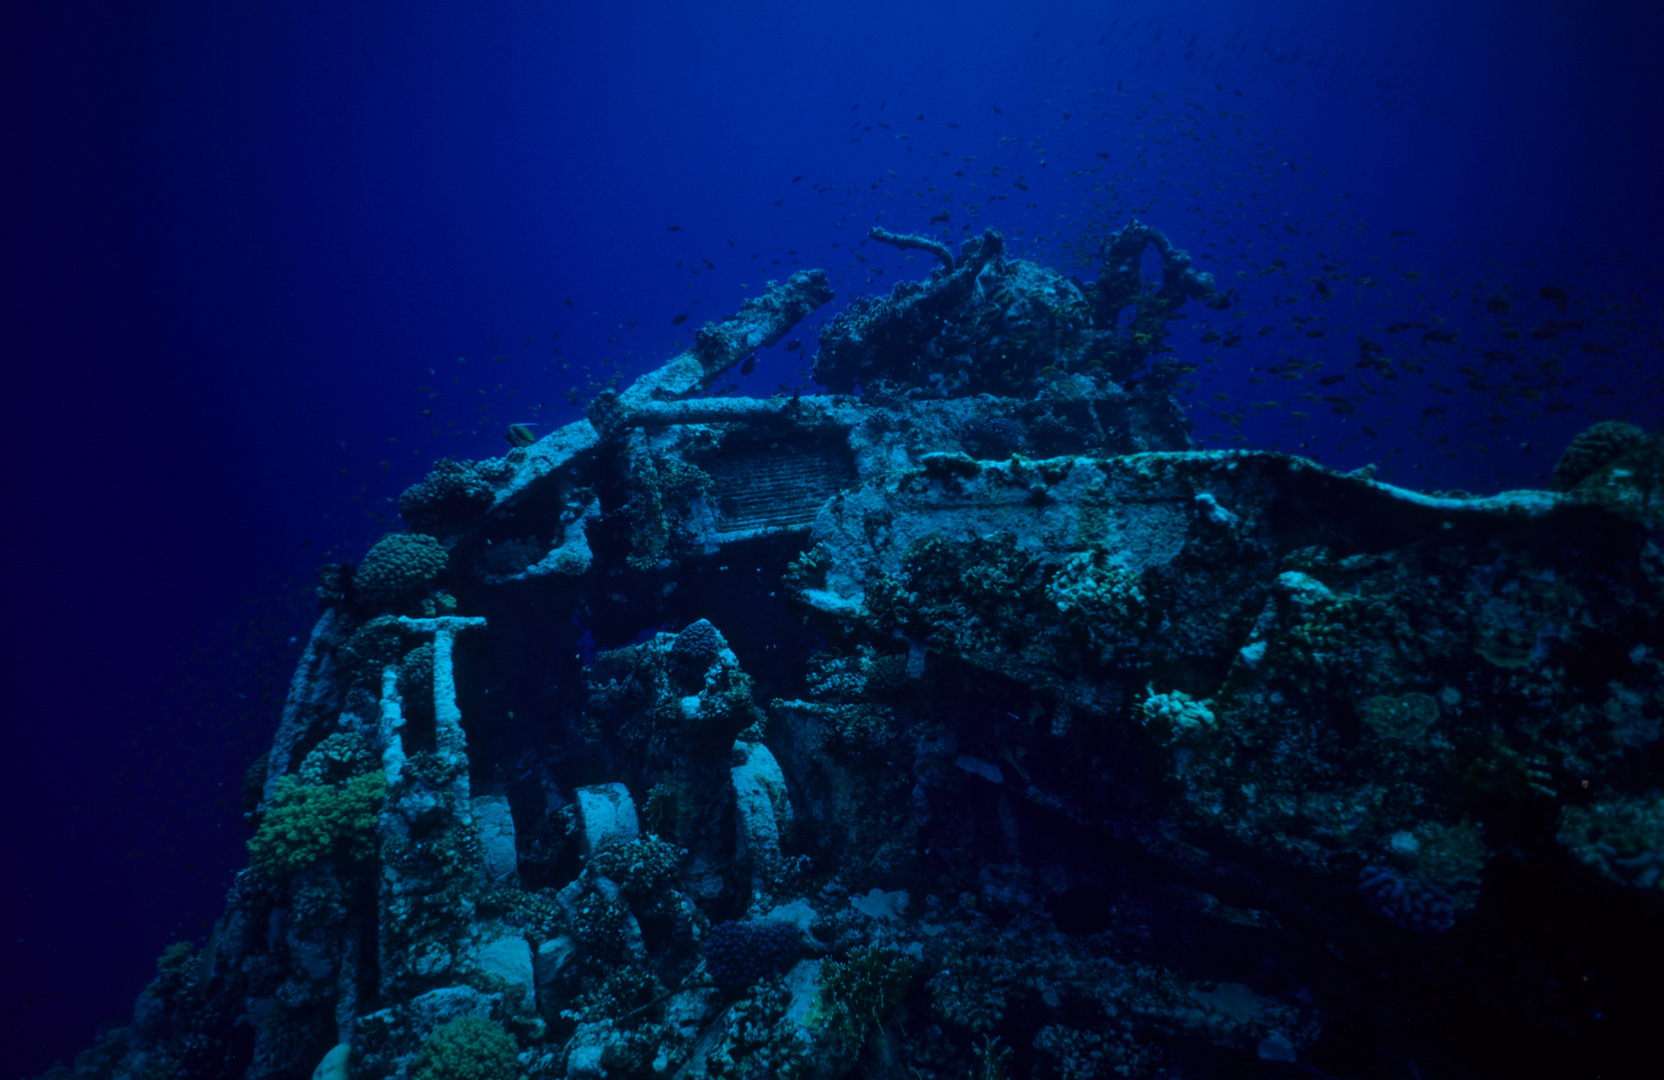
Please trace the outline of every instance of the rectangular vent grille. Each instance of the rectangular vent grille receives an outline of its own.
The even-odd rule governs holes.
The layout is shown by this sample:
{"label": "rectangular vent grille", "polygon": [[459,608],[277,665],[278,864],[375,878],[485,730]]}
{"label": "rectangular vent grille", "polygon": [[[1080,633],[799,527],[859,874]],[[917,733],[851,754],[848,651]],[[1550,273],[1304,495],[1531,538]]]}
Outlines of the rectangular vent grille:
{"label": "rectangular vent grille", "polygon": [[812,446],[755,453],[742,458],[701,463],[714,482],[708,498],[716,512],[717,534],[809,525],[822,504],[833,494],[851,485],[855,478],[852,464],[835,451]]}

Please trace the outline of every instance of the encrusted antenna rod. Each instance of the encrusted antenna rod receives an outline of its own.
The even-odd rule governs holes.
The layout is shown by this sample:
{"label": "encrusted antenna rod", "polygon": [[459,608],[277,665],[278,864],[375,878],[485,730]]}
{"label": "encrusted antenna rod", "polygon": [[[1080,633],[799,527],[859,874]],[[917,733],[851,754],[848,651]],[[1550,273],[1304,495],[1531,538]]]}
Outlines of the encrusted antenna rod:
{"label": "encrusted antenna rod", "polygon": [[869,231],[868,238],[905,250],[912,249],[926,251],[936,256],[950,272],[955,266],[955,260],[950,250],[945,244],[917,234],[896,234],[875,225]]}

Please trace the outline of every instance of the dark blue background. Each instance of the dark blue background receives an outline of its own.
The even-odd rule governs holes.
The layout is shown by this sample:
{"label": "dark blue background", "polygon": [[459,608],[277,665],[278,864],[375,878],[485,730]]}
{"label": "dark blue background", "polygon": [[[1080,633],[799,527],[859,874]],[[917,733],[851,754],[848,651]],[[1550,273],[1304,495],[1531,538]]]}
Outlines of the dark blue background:
{"label": "dark blue background", "polygon": [[[1349,416],[1318,409],[1305,429],[1279,426],[1289,403],[1238,419],[1248,444],[1293,446],[1344,467],[1388,459],[1402,482],[1484,489],[1540,483],[1560,445],[1593,416],[1660,422],[1658,304],[1664,152],[1664,20],[1656,3],[1407,0],[1365,12],[1332,2],[1142,3],[325,4],[8,4],[0,18],[0,247],[3,263],[5,613],[0,1072],[21,1076],[87,1045],[99,1024],[121,1021],[168,941],[203,936],[243,855],[239,779],[269,738],[308,611],[308,574],[331,556],[356,557],[379,533],[398,491],[439,455],[496,455],[507,421],[570,419],[566,388],[654,366],[682,334],[799,266],[826,266],[843,301],[925,270],[885,249],[849,256],[877,212],[896,229],[924,229],[937,203],[902,193],[958,185],[951,234],[960,237],[979,170],[1006,163],[979,223],[1004,228],[1019,252],[1051,260],[1074,225],[1139,212],[1239,291],[1247,327],[1285,323],[1283,295],[1227,256],[1226,237],[1259,237],[1258,266],[1284,241],[1297,268],[1341,258],[1350,269],[1330,312],[1353,312],[1333,363],[1385,320],[1440,311],[1477,340],[1471,301],[1504,284],[1529,301],[1542,283],[1567,284],[1614,357],[1558,394],[1563,414],[1397,381]],[[1218,415],[1276,395],[1248,379],[1276,353],[1251,337],[1198,393],[1199,437],[1233,437]],[[743,388],[763,395],[800,379],[801,359],[776,350]],[[1112,197],[1083,195],[1083,170],[1128,170]],[[1183,360],[1203,353],[1193,322],[1173,340]],[[1446,402],[1449,442],[1418,410]],[[1169,159],[1135,161],[1138,136]]]}

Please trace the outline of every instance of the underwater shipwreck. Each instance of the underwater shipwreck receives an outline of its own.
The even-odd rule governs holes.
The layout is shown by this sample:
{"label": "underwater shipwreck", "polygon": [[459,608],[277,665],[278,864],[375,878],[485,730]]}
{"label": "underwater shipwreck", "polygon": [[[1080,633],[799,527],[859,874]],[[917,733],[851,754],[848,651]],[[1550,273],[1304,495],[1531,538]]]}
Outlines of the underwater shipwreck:
{"label": "underwater shipwreck", "polygon": [[[824,325],[812,373],[826,395],[712,396],[717,381],[833,299],[824,273],[802,271],[697,333],[694,346],[625,388],[595,395],[584,418],[491,461],[441,462],[399,500],[406,527],[323,576],[319,619],[297,667],[270,751],[249,778],[250,858],[207,941],[170,947],[128,1026],[109,1032],[60,1077],[306,1078],[1001,1078],[1485,1075],[1486,1063],[1442,1056],[1454,1029],[1497,1070],[1574,1052],[1620,1060],[1637,1045],[1664,951],[1664,798],[1659,792],[1664,666],[1664,437],[1610,422],[1590,428],[1562,456],[1553,491],[1435,496],[1272,451],[1198,451],[1173,388],[1184,372],[1163,343],[1181,306],[1228,301],[1157,229],[1135,222],[1111,236],[1090,284],[1009,255],[992,229],[959,248],[874,230],[874,241],[923,250],[940,262],[927,279],[854,300]],[[1147,249],[1161,258],[1159,280],[1140,273]]]}

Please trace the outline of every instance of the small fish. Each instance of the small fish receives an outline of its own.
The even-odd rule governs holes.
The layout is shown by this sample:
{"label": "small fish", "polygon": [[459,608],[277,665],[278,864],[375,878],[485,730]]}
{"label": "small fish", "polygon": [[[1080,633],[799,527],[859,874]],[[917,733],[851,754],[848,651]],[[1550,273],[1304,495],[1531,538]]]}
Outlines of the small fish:
{"label": "small fish", "polygon": [[710,260],[705,258],[701,258],[701,260],[708,269],[714,270],[715,268],[714,264]]}
{"label": "small fish", "polygon": [[1539,297],[1553,304],[1559,312],[1564,313],[1567,309],[1569,301],[1569,294],[1563,289],[1552,284],[1548,284],[1538,290]]}
{"label": "small fish", "polygon": [[537,437],[528,425],[521,423],[515,423],[509,425],[504,434],[505,439],[514,447],[526,447],[531,445],[535,442]]}
{"label": "small fish", "polygon": [[1505,298],[1499,295],[1493,295],[1487,299],[1485,306],[1486,311],[1498,314],[1507,314],[1511,309],[1511,303]]}
{"label": "small fish", "polygon": [[950,221],[950,215],[948,211],[944,210],[934,215],[929,219],[931,224],[944,223]]}
{"label": "small fish", "polygon": [[801,340],[794,339],[785,346],[785,351],[795,351],[801,348],[802,344]]}
{"label": "small fish", "polygon": [[795,184],[799,182],[804,179],[804,174],[800,174],[792,178],[791,183]]}
{"label": "small fish", "polygon": [[993,105],[993,111],[997,114],[1003,115],[1003,111],[998,105]]}
{"label": "small fish", "polygon": [[683,314],[679,314],[672,319],[672,325],[680,325],[686,322],[690,315],[684,312]]}
{"label": "small fish", "polygon": [[666,228],[666,232],[676,232],[681,231],[681,225],[671,225]]}
{"label": "small fish", "polygon": [[1421,339],[1421,344],[1434,343],[1454,343],[1456,337],[1453,332],[1429,329],[1425,331]]}
{"label": "small fish", "polygon": [[1499,363],[1515,363],[1519,359],[1516,355],[1506,352],[1498,350],[1486,350],[1483,354],[1484,358],[1488,361]]}

